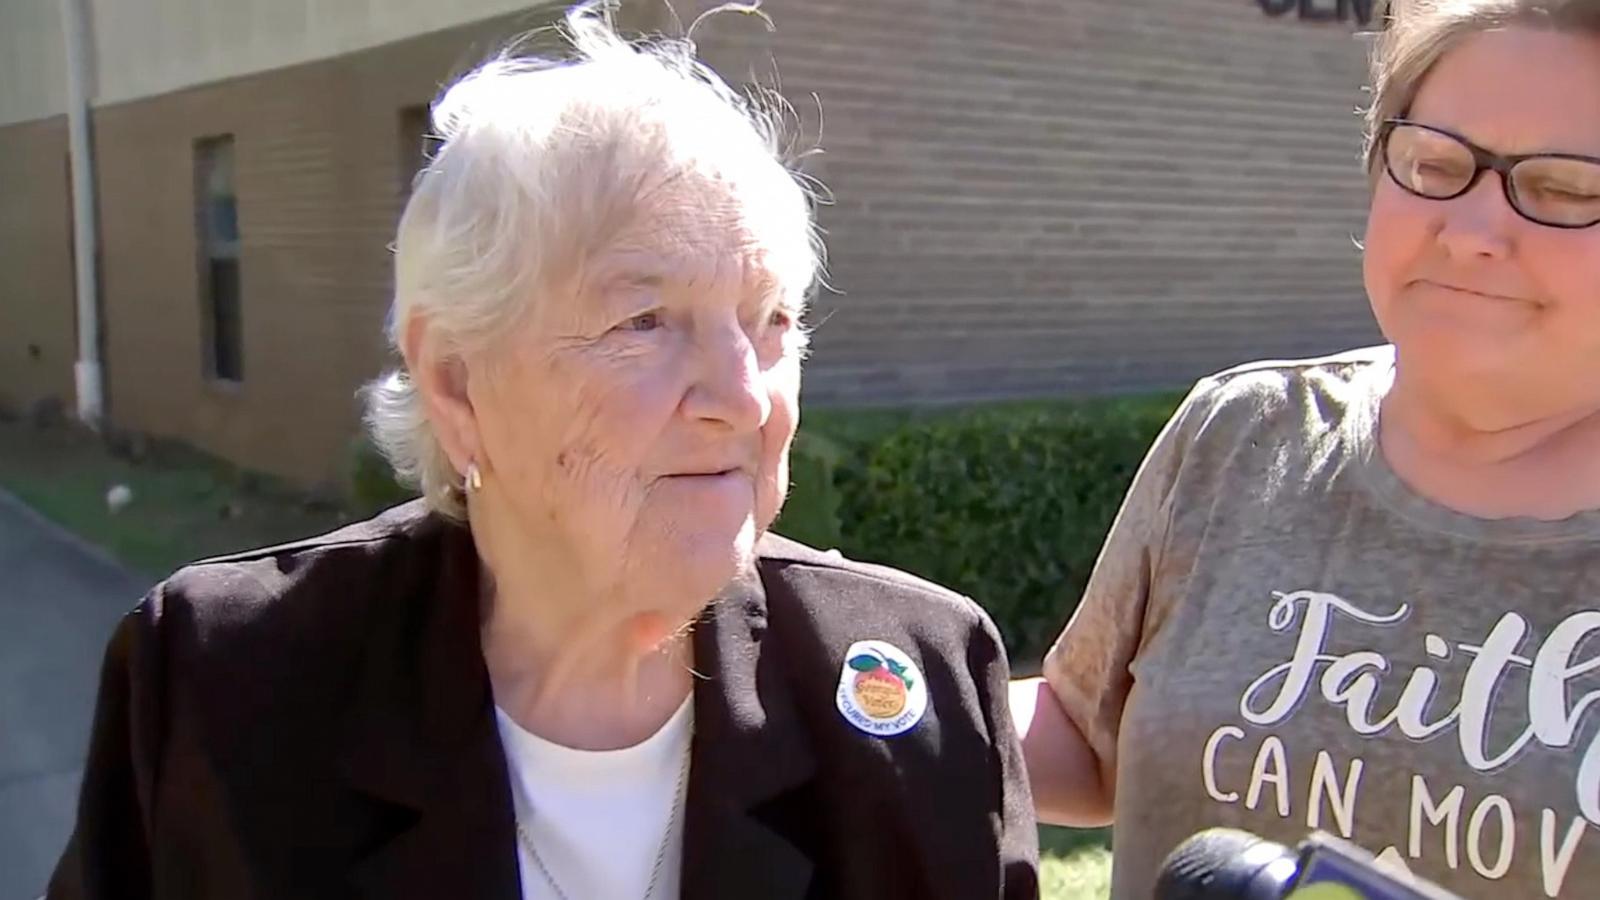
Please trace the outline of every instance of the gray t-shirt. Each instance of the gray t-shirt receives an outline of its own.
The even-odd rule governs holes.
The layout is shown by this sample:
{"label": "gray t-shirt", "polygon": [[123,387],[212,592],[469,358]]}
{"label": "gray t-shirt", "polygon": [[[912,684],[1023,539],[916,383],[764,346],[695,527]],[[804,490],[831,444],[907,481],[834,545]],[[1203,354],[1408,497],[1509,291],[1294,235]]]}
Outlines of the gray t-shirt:
{"label": "gray t-shirt", "polygon": [[1147,900],[1164,856],[1187,835],[1215,824],[1243,828],[1292,845],[1316,827],[1341,835],[1468,898],[1600,897],[1600,632],[1600,510],[1558,521],[1473,519],[1411,493],[1375,451],[1379,402],[1393,378],[1393,349],[1374,348],[1316,361],[1254,364],[1200,382],[1153,447],[1108,538],[1079,610],[1047,658],[1044,674],[1097,753],[1116,762],[1114,898]]}

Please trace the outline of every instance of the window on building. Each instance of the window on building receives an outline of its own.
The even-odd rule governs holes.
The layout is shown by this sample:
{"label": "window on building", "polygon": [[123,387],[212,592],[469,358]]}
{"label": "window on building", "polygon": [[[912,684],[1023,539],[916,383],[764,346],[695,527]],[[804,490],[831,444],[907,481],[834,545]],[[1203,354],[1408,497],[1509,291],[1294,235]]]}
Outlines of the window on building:
{"label": "window on building", "polygon": [[437,150],[439,139],[431,133],[431,117],[429,105],[419,104],[401,109],[398,120],[400,191],[402,198],[410,195],[416,176]]}
{"label": "window on building", "polygon": [[195,144],[196,214],[200,270],[199,276],[205,349],[205,375],[218,381],[239,382],[243,380],[242,338],[238,220],[234,173],[234,141],[231,135],[201,139]]}

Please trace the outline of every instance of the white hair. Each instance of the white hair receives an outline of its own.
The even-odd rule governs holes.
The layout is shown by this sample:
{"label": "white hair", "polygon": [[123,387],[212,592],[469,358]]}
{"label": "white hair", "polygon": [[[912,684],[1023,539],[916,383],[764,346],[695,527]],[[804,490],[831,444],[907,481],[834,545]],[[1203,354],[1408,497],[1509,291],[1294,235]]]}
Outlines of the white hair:
{"label": "white hair", "polygon": [[[398,350],[409,322],[420,314],[448,353],[463,357],[484,352],[526,313],[540,292],[570,276],[638,215],[642,195],[679,172],[701,171],[760,198],[744,204],[753,229],[765,242],[766,259],[789,303],[802,309],[822,270],[822,249],[802,175],[793,166],[786,131],[789,108],[771,91],[736,92],[698,59],[691,41],[660,38],[629,42],[615,31],[608,6],[585,4],[570,10],[560,31],[571,51],[562,58],[544,58],[505,52],[456,81],[432,105],[432,124],[438,150],[419,174],[399,225],[395,247],[395,290],[388,331],[391,344]],[[466,516],[460,476],[435,436],[412,378],[396,370],[364,388],[368,433],[402,482],[418,488],[432,509],[458,519]]]}

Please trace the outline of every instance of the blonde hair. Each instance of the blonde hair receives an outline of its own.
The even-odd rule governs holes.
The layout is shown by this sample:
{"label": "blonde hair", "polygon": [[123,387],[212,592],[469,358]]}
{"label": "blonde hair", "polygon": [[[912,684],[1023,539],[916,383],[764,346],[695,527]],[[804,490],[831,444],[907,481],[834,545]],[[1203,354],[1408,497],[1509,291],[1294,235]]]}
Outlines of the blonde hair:
{"label": "blonde hair", "polygon": [[[541,292],[561,283],[635,217],[648,191],[684,170],[711,172],[727,183],[757,190],[760,203],[748,203],[786,302],[801,309],[822,269],[822,249],[803,176],[793,167],[789,108],[771,91],[736,92],[698,59],[688,38],[627,41],[616,32],[608,5],[588,3],[571,10],[559,32],[571,51],[559,59],[503,54],[456,81],[432,106],[432,125],[439,149],[418,176],[398,228],[395,249],[395,289],[388,331],[391,344],[398,350],[409,321],[422,314],[448,354],[463,357],[484,352],[526,314]],[[460,476],[435,436],[414,383],[405,372],[396,370],[363,390],[369,434],[402,482],[419,488],[432,509],[457,519],[466,517]]]}
{"label": "blonde hair", "polygon": [[1600,34],[1600,0],[1393,0],[1387,4],[1387,28],[1377,37],[1371,59],[1373,101],[1366,112],[1365,159],[1369,175],[1378,171],[1376,137],[1385,121],[1406,115],[1427,75],[1443,56],[1474,34],[1512,26],[1522,26],[1588,34]]}

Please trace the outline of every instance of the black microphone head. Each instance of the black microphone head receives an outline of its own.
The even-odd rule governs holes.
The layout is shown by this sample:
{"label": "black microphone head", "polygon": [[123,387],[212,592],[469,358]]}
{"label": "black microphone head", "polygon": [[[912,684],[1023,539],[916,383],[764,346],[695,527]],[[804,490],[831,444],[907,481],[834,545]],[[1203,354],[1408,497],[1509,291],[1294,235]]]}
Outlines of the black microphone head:
{"label": "black microphone head", "polygon": [[1154,896],[1156,900],[1281,900],[1298,872],[1298,854],[1289,848],[1236,829],[1214,828],[1199,833],[1184,841],[1169,855],[1160,872]]}

